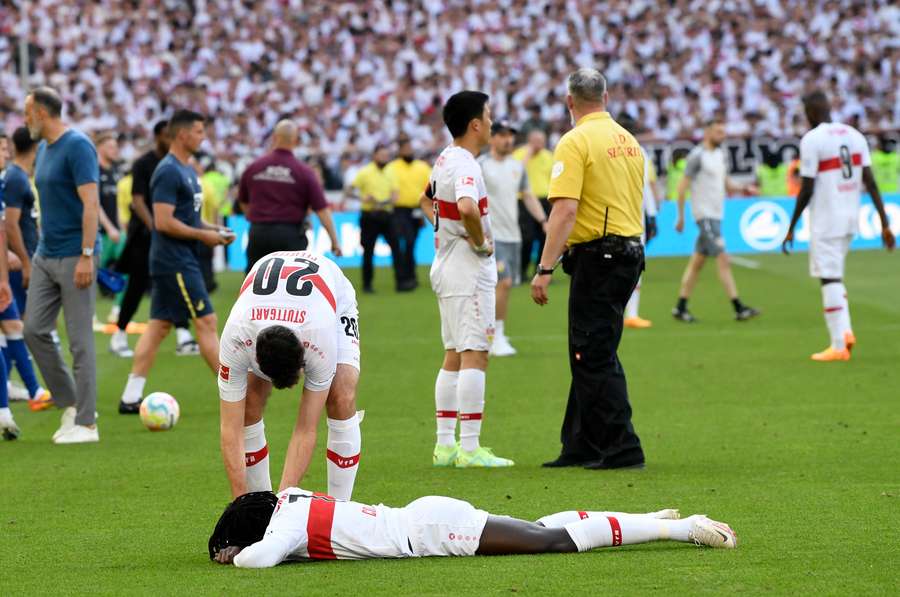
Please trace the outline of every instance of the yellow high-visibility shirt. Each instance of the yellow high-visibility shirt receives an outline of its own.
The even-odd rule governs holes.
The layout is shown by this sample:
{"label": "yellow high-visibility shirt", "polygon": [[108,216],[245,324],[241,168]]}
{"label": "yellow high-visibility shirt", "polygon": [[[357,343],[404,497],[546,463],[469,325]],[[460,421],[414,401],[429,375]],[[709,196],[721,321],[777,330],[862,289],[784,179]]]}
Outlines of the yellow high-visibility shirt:
{"label": "yellow high-visibility shirt", "polygon": [[[552,168],[553,166],[553,153],[546,149],[542,149],[528,160],[525,164],[527,174],[532,193],[538,198],[546,198],[548,195]],[[524,161],[527,151],[527,146],[523,146],[513,152],[513,157],[520,161]]]}
{"label": "yellow high-visibility shirt", "polygon": [[420,199],[430,179],[431,169],[427,163],[418,159],[408,162],[398,157],[385,167],[386,174],[395,181],[398,191],[397,207],[412,208],[418,208]]}
{"label": "yellow high-visibility shirt", "polygon": [[609,234],[631,237],[641,235],[643,231],[642,203],[643,195],[644,156],[639,144],[631,134],[612,119],[607,112],[595,112],[582,117],[571,130],[562,137],[555,150],[549,190],[549,199],[568,198],[579,201],[575,225],[568,240],[569,245],[588,242]]}
{"label": "yellow high-visibility shirt", "polygon": [[[361,211],[384,210],[389,210],[393,208],[392,201],[392,194],[397,188],[396,182],[386,170],[378,167],[373,161],[359,170],[354,179],[351,186],[357,189],[362,203]],[[371,197],[376,202],[376,206],[364,200]]]}
{"label": "yellow high-visibility shirt", "polygon": [[117,207],[120,224],[123,230],[130,219],[131,215],[132,189],[133,178],[130,172],[117,182]]}

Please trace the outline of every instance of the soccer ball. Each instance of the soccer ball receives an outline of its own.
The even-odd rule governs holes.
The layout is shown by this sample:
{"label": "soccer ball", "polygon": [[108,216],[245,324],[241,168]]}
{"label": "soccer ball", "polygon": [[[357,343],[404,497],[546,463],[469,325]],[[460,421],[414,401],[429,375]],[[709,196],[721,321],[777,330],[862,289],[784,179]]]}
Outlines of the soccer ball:
{"label": "soccer ball", "polygon": [[141,402],[140,411],[140,418],[145,427],[151,431],[162,431],[170,429],[175,426],[179,419],[180,411],[179,405],[175,398],[169,394],[164,392],[155,392],[150,394]]}

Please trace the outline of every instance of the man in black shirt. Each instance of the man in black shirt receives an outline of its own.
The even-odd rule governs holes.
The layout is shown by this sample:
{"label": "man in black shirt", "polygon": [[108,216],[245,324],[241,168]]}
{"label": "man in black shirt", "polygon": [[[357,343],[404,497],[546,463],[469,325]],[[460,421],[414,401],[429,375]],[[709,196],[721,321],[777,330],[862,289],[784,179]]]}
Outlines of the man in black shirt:
{"label": "man in black shirt", "polygon": [[[168,152],[170,141],[167,120],[161,120],[153,127],[155,146],[136,160],[132,168],[132,192],[131,217],[128,224],[126,244],[117,262],[116,270],[128,276],[128,283],[122,301],[117,325],[118,329],[113,335],[110,342],[110,351],[118,356],[130,359],[134,353],[128,346],[126,329],[150,286],[149,257],[153,222],[151,213],[150,180],[157,165]],[[180,355],[199,354],[199,347],[187,328],[187,321],[176,322],[177,346],[176,352]]]}
{"label": "man in black shirt", "polygon": [[[123,240],[119,225],[117,201],[117,185],[122,176],[119,170],[119,149],[118,140],[112,132],[102,132],[95,136],[95,146],[97,150],[100,173],[99,183],[101,251],[100,266],[107,267],[118,258],[123,246]],[[112,315],[113,320],[118,318],[116,307]],[[105,292],[101,286],[101,291]]]}

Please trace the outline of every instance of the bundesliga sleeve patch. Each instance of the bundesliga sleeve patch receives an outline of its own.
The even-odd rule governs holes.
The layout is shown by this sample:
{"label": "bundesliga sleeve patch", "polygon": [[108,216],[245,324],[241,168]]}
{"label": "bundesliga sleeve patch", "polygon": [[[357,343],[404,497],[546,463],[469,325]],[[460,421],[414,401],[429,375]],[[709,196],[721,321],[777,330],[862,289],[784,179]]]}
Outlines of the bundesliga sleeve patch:
{"label": "bundesliga sleeve patch", "polygon": [[553,164],[551,174],[551,178],[557,178],[563,173],[564,169],[564,164],[562,161],[558,161]]}
{"label": "bundesliga sleeve patch", "polygon": [[475,185],[475,181],[474,177],[470,176],[460,177],[458,184],[461,186],[473,186]]}
{"label": "bundesliga sleeve patch", "polygon": [[230,368],[220,364],[219,373],[220,378],[224,381],[229,381],[230,377]]}

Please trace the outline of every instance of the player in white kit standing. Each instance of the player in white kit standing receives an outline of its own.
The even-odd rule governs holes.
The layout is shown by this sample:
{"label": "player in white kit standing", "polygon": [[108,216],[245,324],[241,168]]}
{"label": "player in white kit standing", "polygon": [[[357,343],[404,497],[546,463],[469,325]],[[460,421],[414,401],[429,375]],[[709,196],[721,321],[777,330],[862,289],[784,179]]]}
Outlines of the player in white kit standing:
{"label": "player in white kit standing", "polygon": [[283,251],[269,254],[254,265],[245,279],[221,336],[219,377],[221,449],[233,497],[249,492],[271,490],[268,449],[264,431],[263,412],[272,388],[289,388],[297,384],[302,372],[304,384],[298,416],[289,445],[280,485],[281,489],[297,485],[307,470],[315,447],[317,426],[323,407],[327,413],[327,472],[329,493],[341,499],[350,499],[359,463],[361,439],[359,426],[363,413],[357,413],[355,400],[360,368],[360,354],[357,301],[353,286],[335,263],[323,256],[305,251]]}
{"label": "player in white kit standing", "polygon": [[737,536],[728,525],[698,514],[681,520],[677,509],[668,509],[645,514],[593,511],[566,511],[545,516],[534,522],[490,514],[464,501],[442,496],[422,497],[401,508],[341,501],[329,496],[289,487],[277,495],[270,492],[250,493],[235,499],[223,512],[208,542],[209,559],[243,568],[269,568],[285,561],[394,558],[584,552],[597,548],[670,540],[728,549],[737,547]]}
{"label": "player in white kit standing", "polygon": [[[454,140],[437,158],[428,186],[420,201],[423,211],[435,229],[436,255],[431,268],[431,285],[438,297],[445,357],[435,384],[437,440],[433,455],[434,466],[479,467],[504,467],[514,465],[513,461],[498,457],[479,442],[484,406],[486,372],[495,323],[495,289],[498,277],[493,250],[486,186],[476,156],[489,143],[491,123],[487,94],[475,91],[462,91],[450,97],[443,109],[443,119]],[[459,446],[455,440],[457,418],[460,423]]]}
{"label": "player in white kit standing", "polygon": [[865,137],[851,126],[831,121],[829,101],[823,92],[815,91],[804,97],[803,103],[811,128],[802,138],[800,148],[800,174],[802,182],[789,228],[783,244],[784,253],[788,253],[793,241],[794,229],[804,209],[810,207],[810,239],[809,260],[811,277],[820,279],[825,317],[831,340],[830,347],[810,357],[816,361],[848,361],[856,341],[851,324],[846,288],[843,282],[845,261],[851,241],[857,232],[861,193],[864,186],[869,194],[880,218],[884,246],[889,250],[894,249],[895,241],[878,188],[871,170],[870,152]]}

